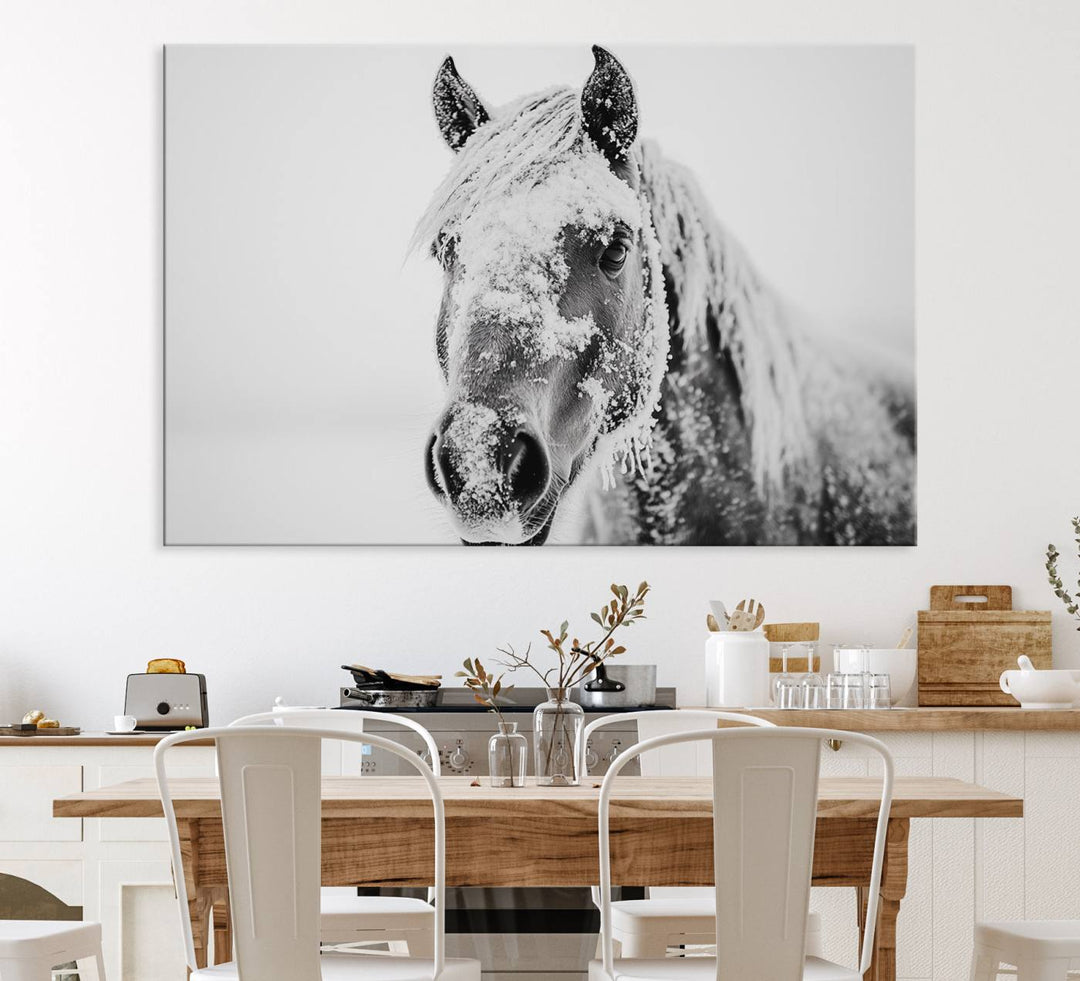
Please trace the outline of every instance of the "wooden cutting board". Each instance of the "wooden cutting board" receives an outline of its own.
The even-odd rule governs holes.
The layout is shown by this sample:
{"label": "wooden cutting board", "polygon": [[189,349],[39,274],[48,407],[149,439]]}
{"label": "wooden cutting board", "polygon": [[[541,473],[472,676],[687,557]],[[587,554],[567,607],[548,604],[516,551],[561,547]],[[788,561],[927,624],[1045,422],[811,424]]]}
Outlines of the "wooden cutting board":
{"label": "wooden cutting board", "polygon": [[1017,656],[1027,654],[1037,669],[1052,668],[1051,615],[1050,611],[1017,611],[1012,609],[1012,591],[1010,586],[932,586],[930,592],[930,610],[918,612],[918,658],[919,704],[925,706],[1016,706],[1015,699],[1000,690],[999,679],[1003,671],[1016,668]]}

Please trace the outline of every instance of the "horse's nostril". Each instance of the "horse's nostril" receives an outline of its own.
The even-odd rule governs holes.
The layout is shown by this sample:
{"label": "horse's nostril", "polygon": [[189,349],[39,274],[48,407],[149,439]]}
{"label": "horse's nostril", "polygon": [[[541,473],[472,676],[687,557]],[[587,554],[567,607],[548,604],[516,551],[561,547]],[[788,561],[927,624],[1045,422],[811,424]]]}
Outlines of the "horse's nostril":
{"label": "horse's nostril", "polygon": [[518,504],[521,513],[528,511],[547,491],[550,478],[550,467],[545,449],[537,438],[524,431],[518,431],[511,441],[504,458],[504,470],[512,497]]}
{"label": "horse's nostril", "polygon": [[438,496],[444,496],[445,470],[442,475],[436,472],[436,459],[438,455],[440,469],[445,466],[443,462],[445,451],[437,454],[436,447],[440,436],[436,433],[432,435],[426,445],[425,456],[425,476],[430,489]]}

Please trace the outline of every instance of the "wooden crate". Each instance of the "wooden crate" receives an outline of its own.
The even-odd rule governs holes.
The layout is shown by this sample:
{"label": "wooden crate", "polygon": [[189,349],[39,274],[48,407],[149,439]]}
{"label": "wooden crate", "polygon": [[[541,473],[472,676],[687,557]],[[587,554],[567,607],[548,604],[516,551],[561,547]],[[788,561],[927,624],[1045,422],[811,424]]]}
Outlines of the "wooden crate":
{"label": "wooden crate", "polygon": [[[930,610],[918,612],[918,658],[919,704],[925,706],[1016,706],[1016,700],[1000,690],[999,679],[1003,671],[1016,668],[1018,655],[1027,654],[1037,668],[1046,669],[1052,666],[1051,615],[1049,611],[1012,611],[1012,592],[1010,586],[935,586],[931,588]],[[970,597],[984,597],[984,602],[972,603]]]}

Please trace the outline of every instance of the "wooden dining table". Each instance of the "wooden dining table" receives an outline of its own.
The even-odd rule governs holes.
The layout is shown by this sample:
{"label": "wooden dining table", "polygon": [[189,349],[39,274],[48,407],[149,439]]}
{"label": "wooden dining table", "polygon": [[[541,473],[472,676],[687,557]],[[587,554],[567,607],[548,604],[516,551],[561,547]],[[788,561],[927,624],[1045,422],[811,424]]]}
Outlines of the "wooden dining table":
{"label": "wooden dining table", "polygon": [[[439,777],[447,820],[446,876],[447,886],[591,886],[598,882],[597,811],[599,782],[566,788],[529,786],[517,789],[495,789],[470,777]],[[419,777],[325,777],[323,781],[322,880],[326,886],[425,887],[433,881],[432,809],[426,785]],[[705,886],[713,884],[711,783],[706,777],[627,777],[617,779],[611,804],[612,882],[629,886]],[[874,956],[867,980],[891,981],[895,978],[896,920],[906,890],[910,820],[926,818],[1022,817],[1023,800],[951,778],[898,777],[890,814]],[[212,933],[216,960],[227,959],[231,950],[228,886],[218,784],[214,778],[171,779],[197,956],[204,967]],[[855,887],[863,929],[881,781],[871,777],[824,778],[820,781],[813,873],[814,886]],[[53,816],[91,819],[161,817],[163,813],[154,780],[140,779],[55,799]]]}

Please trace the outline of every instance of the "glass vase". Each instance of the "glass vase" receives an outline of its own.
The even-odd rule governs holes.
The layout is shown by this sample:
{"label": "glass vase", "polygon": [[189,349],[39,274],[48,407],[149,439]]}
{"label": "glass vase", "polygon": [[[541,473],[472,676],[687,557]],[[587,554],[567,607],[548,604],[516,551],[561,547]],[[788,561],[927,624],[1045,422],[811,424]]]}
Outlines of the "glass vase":
{"label": "glass vase", "polygon": [[537,782],[539,786],[576,786],[580,783],[578,748],[584,723],[584,712],[581,706],[570,699],[568,689],[562,688],[548,689],[549,700],[534,708],[534,751]]}
{"label": "glass vase", "polygon": [[492,787],[500,788],[515,787],[524,787],[526,774],[528,750],[528,742],[525,736],[518,733],[518,723],[499,722],[499,731],[490,737],[488,748],[490,783]]}

